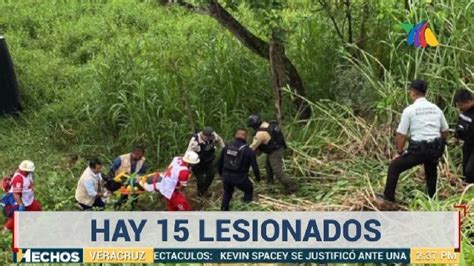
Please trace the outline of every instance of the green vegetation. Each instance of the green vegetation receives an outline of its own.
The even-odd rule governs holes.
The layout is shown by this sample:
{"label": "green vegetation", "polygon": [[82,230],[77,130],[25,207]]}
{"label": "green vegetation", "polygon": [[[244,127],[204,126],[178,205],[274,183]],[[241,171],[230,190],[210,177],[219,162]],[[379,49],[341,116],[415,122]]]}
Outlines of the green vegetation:
{"label": "green vegetation", "polygon": [[[46,210],[74,210],[74,188],[88,158],[95,155],[108,162],[115,156],[126,152],[136,143],[147,145],[147,157],[152,169],[161,169],[174,155],[183,153],[193,131],[205,125],[213,126],[226,140],[231,139],[234,127],[241,126],[248,114],[258,111],[268,118],[275,119],[274,97],[269,63],[249,50],[211,17],[174,5],[163,5],[156,1],[113,0],[107,1],[25,1],[1,1],[0,32],[6,37],[20,84],[24,111],[19,117],[0,118],[0,173],[10,174],[22,159],[31,159],[37,163],[37,196]],[[376,210],[371,200],[373,193],[383,190],[389,160],[393,154],[393,134],[401,111],[408,103],[405,87],[414,77],[427,79],[430,87],[429,98],[443,108],[450,123],[456,123],[457,112],[451,103],[454,92],[459,86],[474,90],[474,35],[472,28],[474,5],[472,0],[453,0],[413,1],[408,11],[402,1],[353,1],[351,8],[353,33],[347,31],[347,9],[332,1],[299,0],[275,6],[255,6],[248,1],[228,1],[226,8],[248,29],[267,42],[272,26],[285,31],[280,37],[288,57],[299,71],[306,89],[306,100],[312,109],[311,120],[299,122],[291,101],[297,96],[290,88],[283,91],[283,121],[290,148],[287,152],[287,172],[301,184],[301,190],[294,196],[283,196],[279,188],[258,184],[255,190],[264,197],[246,206],[234,200],[232,208],[238,210]],[[436,200],[430,200],[425,196],[422,170],[418,168],[403,174],[396,192],[402,208],[413,210],[452,210],[454,204],[470,202],[471,214],[465,221],[463,235],[463,265],[474,265],[474,249],[468,238],[474,234],[473,187],[463,190],[459,182],[461,156],[459,147],[450,144],[440,167],[439,191]],[[435,48],[417,49],[406,44],[406,32],[398,25],[403,22],[416,23],[426,19],[442,46]],[[218,211],[221,182],[214,182],[214,196],[204,202],[195,202],[195,208]],[[143,195],[138,209],[163,210],[161,200],[155,196]],[[9,262],[9,237],[4,234],[0,241],[6,255],[0,261]],[[188,195],[195,197],[192,186]]]}

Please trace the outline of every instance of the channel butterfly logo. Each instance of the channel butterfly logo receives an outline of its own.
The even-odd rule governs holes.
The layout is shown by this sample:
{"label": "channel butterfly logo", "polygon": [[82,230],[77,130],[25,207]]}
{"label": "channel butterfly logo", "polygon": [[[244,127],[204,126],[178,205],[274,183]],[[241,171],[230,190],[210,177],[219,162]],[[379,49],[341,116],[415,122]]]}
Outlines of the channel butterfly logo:
{"label": "channel butterfly logo", "polygon": [[417,48],[421,47],[424,48],[428,45],[432,47],[436,47],[439,46],[439,42],[433,32],[428,26],[428,22],[422,22],[415,25],[407,23],[401,24],[402,28],[408,33],[407,41],[408,45],[412,45]]}

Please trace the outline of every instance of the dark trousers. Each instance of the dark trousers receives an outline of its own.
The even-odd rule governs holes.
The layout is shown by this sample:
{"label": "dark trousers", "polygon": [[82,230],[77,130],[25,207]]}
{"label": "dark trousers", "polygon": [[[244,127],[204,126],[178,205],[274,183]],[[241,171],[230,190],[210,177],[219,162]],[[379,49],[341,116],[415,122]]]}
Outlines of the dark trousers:
{"label": "dark trousers", "polygon": [[275,176],[284,187],[286,191],[291,192],[295,192],[298,188],[296,182],[286,176],[285,175],[283,169],[283,149],[279,149],[267,155],[266,163],[265,167],[266,171],[267,182],[272,183],[274,182],[274,178]]}
{"label": "dark trousers", "polygon": [[387,179],[385,187],[384,195],[387,200],[395,201],[395,192],[398,180],[401,173],[415,166],[423,164],[425,172],[428,194],[431,198],[436,194],[437,174],[437,167],[440,156],[440,152],[439,149],[435,149],[425,148],[414,151],[409,148],[408,151],[404,154],[391,162],[389,166]]}
{"label": "dark trousers", "polygon": [[469,143],[464,143],[463,148],[463,174],[467,183],[474,183],[474,149],[473,144]]}
{"label": "dark trousers", "polygon": [[83,211],[91,210],[95,207],[96,208],[100,208],[98,209],[103,210],[105,208],[105,204],[100,197],[97,197],[94,202],[92,206],[89,206],[78,202],[81,207]]}
{"label": "dark trousers", "polygon": [[196,178],[197,184],[197,188],[199,195],[204,195],[207,191],[211,185],[215,175],[215,167],[212,159],[211,161],[205,162],[200,163],[192,168],[193,173]]}
{"label": "dark trousers", "polygon": [[223,187],[224,191],[222,201],[221,210],[225,211],[229,211],[229,205],[236,187],[244,192],[243,202],[251,202],[253,198],[253,185],[247,175],[243,175],[229,174],[223,173]]}
{"label": "dark trousers", "polygon": [[[115,204],[114,205],[115,208],[119,208],[128,201],[129,197],[130,196],[126,194],[122,194]],[[135,209],[136,204],[138,201],[138,194],[132,194],[131,207],[133,209]]]}

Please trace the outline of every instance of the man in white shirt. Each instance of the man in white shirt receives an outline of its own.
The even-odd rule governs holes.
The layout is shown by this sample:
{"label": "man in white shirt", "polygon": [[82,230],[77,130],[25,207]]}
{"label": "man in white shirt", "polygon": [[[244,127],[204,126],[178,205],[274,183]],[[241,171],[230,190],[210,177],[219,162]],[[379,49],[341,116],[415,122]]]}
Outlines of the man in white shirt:
{"label": "man in white shirt", "polygon": [[75,198],[81,207],[82,210],[90,210],[94,207],[103,210],[106,204],[101,200],[105,193],[104,194],[103,182],[101,174],[102,164],[98,159],[93,159],[89,161],[89,166],[85,170],[81,176],[78,182],[75,195]]}
{"label": "man in white shirt", "polygon": [[[395,193],[396,187],[400,174],[405,171],[420,164],[424,164],[428,194],[431,198],[436,194],[437,174],[437,168],[438,162],[444,151],[446,139],[448,135],[448,125],[442,110],[437,106],[426,99],[427,83],[422,80],[413,80],[410,86],[410,97],[413,101],[413,104],[405,108],[402,114],[400,123],[397,129],[396,144],[397,154],[390,164],[384,194],[379,196],[379,200],[395,201]],[[407,149],[404,147],[409,137],[409,144]]]}

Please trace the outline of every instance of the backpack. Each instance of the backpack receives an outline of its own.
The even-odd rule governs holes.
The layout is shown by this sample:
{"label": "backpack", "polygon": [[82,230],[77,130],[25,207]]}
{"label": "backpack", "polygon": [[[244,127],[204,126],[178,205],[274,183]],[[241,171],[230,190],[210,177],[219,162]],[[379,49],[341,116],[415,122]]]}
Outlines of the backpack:
{"label": "backpack", "polygon": [[247,145],[243,145],[240,147],[235,147],[237,146],[233,143],[227,147],[226,152],[224,155],[224,169],[230,170],[233,171],[237,171],[240,169],[242,160],[243,158],[244,150]]}
{"label": "backpack", "polygon": [[10,218],[13,216],[13,212],[19,208],[14,198],[13,193],[9,192],[11,187],[11,177],[5,176],[2,180],[2,188],[5,193],[1,198],[0,203],[1,209],[3,214],[6,218]]}
{"label": "backpack", "polygon": [[269,124],[268,128],[261,128],[257,130],[260,131],[266,131],[271,136],[271,140],[266,144],[264,144],[260,145],[260,150],[265,153],[272,153],[272,152],[281,148],[287,148],[286,142],[284,138],[283,133],[281,129],[276,121],[270,121]]}
{"label": "backpack", "polygon": [[13,196],[13,193],[9,192],[2,196],[0,203],[2,210],[3,215],[7,218],[11,218],[13,215],[14,211],[18,209],[19,206],[17,204]]}

